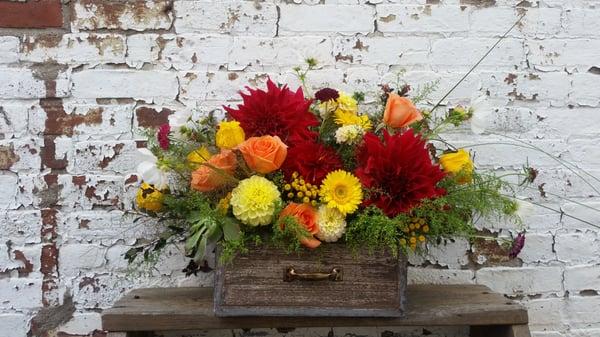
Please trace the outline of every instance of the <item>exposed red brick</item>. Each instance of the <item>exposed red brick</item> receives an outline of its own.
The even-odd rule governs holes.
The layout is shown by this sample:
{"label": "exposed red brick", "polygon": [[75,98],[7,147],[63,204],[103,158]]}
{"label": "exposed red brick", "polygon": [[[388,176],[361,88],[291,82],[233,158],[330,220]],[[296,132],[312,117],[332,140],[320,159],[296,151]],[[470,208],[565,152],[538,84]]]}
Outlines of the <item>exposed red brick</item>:
{"label": "exposed red brick", "polygon": [[[168,17],[169,13],[172,9],[171,1],[167,0],[153,0],[153,6],[148,6],[146,1],[140,0],[123,1],[115,0],[78,0],[71,3],[77,3],[89,10],[93,7],[95,15],[102,18],[103,24],[99,25],[96,23],[94,28],[120,28],[122,16],[128,13],[132,13],[134,21],[141,22],[147,21],[150,19],[154,19],[158,16]],[[77,20],[77,12],[72,9],[72,19]]]}
{"label": "exposed red brick", "polygon": [[59,288],[56,282],[58,269],[58,264],[59,252],[55,244],[51,244],[47,244],[42,247],[41,256],[40,260],[41,264],[40,270],[43,276],[42,287],[42,299],[44,306],[48,306],[52,304],[53,293]]}
{"label": "exposed red brick", "polygon": [[60,0],[30,0],[26,2],[0,1],[0,27],[9,28],[40,28],[63,27],[62,5]]}
{"label": "exposed red brick", "polygon": [[66,158],[66,154],[62,159],[56,159],[56,155],[55,138],[57,138],[53,136],[49,136],[44,138],[44,145],[41,149],[41,153],[40,154],[41,158],[42,168],[59,169],[64,169],[68,166],[68,162]]}
{"label": "exposed red brick", "polygon": [[30,68],[32,71],[34,78],[44,81],[46,92],[46,98],[53,98],[57,96],[57,90],[56,92],[57,85],[56,81],[60,73],[66,71],[68,66],[59,64],[55,61],[48,62],[37,64],[33,64]]}
{"label": "exposed red brick", "polygon": [[25,265],[24,266],[17,269],[19,277],[25,277],[29,275],[29,273],[33,272],[33,265],[25,256],[22,251],[16,250],[13,251],[14,259],[21,262]]}
{"label": "exposed red brick", "polygon": [[138,180],[138,176],[136,175],[131,175],[125,180],[125,184],[127,185],[129,184],[136,183]]}
{"label": "exposed red brick", "polygon": [[59,212],[55,209],[51,208],[41,209],[42,224],[41,233],[41,237],[43,242],[51,242],[57,237],[56,230],[57,223],[56,214]]}
{"label": "exposed red brick", "polygon": [[81,219],[79,223],[78,229],[89,229],[89,225],[90,221],[89,219]]}
{"label": "exposed red brick", "polygon": [[82,124],[89,125],[102,123],[102,118],[103,108],[101,107],[90,109],[87,114],[83,115],[75,114],[67,114],[64,109],[62,99],[40,99],[40,105],[46,113],[47,117],[46,118],[44,134],[49,135],[63,135],[72,136],[74,132],[75,127]]}
{"label": "exposed red brick", "polygon": [[113,148],[114,151],[114,155],[109,157],[104,157],[101,162],[100,161],[99,167],[103,169],[107,167],[110,162],[115,159],[115,157],[119,155],[121,152],[124,146],[124,144],[120,143],[121,144],[116,144]]}
{"label": "exposed red brick", "polygon": [[136,116],[139,126],[149,128],[154,127],[158,127],[163,124],[168,123],[168,116],[170,115],[175,111],[165,108],[163,108],[160,112],[155,109],[147,107],[139,107],[136,111]]}
{"label": "exposed red brick", "polygon": [[79,286],[79,289],[81,289],[87,286],[91,286],[93,288],[93,292],[98,292],[100,289],[97,284],[98,280],[92,277],[88,277],[87,276],[83,277],[78,286]]}
{"label": "exposed red brick", "polygon": [[85,185],[86,181],[86,176],[72,176],[72,183],[77,186],[81,187],[81,186]]}

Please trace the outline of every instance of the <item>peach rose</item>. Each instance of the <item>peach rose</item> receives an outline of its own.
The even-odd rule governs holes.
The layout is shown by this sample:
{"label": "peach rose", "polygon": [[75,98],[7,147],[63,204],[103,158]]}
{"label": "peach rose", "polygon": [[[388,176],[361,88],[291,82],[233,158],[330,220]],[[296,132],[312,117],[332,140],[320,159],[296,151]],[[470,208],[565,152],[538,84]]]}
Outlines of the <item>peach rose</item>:
{"label": "peach rose", "polygon": [[406,127],[415,122],[423,119],[423,117],[419,111],[415,106],[410,99],[398,95],[393,93],[390,93],[386,104],[383,121],[387,125],[394,128],[401,128]]}
{"label": "peach rose", "polygon": [[288,216],[294,217],[298,223],[304,227],[311,235],[308,237],[300,237],[299,240],[305,246],[312,249],[316,248],[322,243],[313,237],[320,231],[317,222],[318,215],[316,210],[308,204],[289,203],[281,212],[279,217],[280,221],[285,217]]}
{"label": "peach rose", "polygon": [[278,136],[270,136],[257,137],[251,137],[238,146],[237,148],[242,154],[246,162],[251,169],[262,174],[266,174],[274,171],[280,168],[284,161],[287,155],[287,146],[282,142]]}
{"label": "peach rose", "polygon": [[[235,154],[230,150],[223,150],[218,154],[212,157],[205,163],[214,167],[213,168],[206,165],[202,165],[196,170],[192,174],[191,187],[196,190],[203,192],[211,191],[227,182],[227,174],[232,175],[236,169],[237,161]],[[221,172],[214,169],[215,168],[222,170]]]}

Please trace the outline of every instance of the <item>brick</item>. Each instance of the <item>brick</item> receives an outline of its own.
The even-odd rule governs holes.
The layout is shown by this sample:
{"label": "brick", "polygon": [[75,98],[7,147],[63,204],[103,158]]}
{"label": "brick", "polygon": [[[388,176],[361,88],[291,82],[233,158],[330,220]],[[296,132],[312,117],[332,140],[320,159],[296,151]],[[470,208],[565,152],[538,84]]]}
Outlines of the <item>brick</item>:
{"label": "brick", "polygon": [[[490,49],[497,39],[453,37],[449,38],[433,40],[431,44],[431,65],[434,69],[451,67],[466,68],[470,68]],[[479,66],[479,70],[493,68],[522,68],[525,56],[522,40],[507,38],[501,42]]]}
{"label": "brick", "polygon": [[377,30],[386,33],[449,33],[466,32],[469,28],[469,15],[471,11],[457,6],[446,6],[430,5],[420,6],[388,4],[381,4],[376,6],[377,14]]}
{"label": "brick", "polygon": [[58,262],[60,275],[67,276],[75,276],[88,270],[101,267],[105,262],[104,255],[106,252],[106,248],[93,244],[67,244],[60,247],[59,264]]}
{"label": "brick", "polygon": [[[540,37],[557,36],[562,29],[561,22],[562,9],[558,8],[527,8],[525,17],[521,21],[509,34],[509,36],[525,36]],[[479,9],[471,13],[470,31],[475,33],[480,36],[481,34],[499,36],[505,33],[523,12],[521,8],[515,8],[513,4],[510,8],[492,7]]]}
{"label": "brick", "polygon": [[539,105],[545,106],[562,107],[566,106],[570,91],[572,76],[563,72],[534,73],[512,72],[500,73],[492,72],[480,73],[483,88],[490,91],[490,97],[512,101],[522,104],[533,104],[541,102]]}
{"label": "brick", "polygon": [[24,138],[26,137],[14,140],[0,140],[0,169],[6,170],[10,170],[14,172],[25,172],[29,173],[38,172],[41,166],[40,153],[42,143],[40,139],[34,138]]}
{"label": "brick", "polygon": [[574,105],[597,107],[600,105],[600,97],[598,97],[597,93],[599,89],[598,80],[600,76],[596,74],[586,73],[580,74],[573,74],[572,91],[569,97],[569,102]]}
{"label": "brick", "polygon": [[135,0],[126,2],[111,0],[106,1],[92,0],[78,0],[72,2],[72,6],[71,27],[75,30],[87,30],[110,29],[131,30],[140,31],[154,29],[168,29],[172,26],[173,16],[170,7],[170,2],[166,0],[147,1],[139,0]]}
{"label": "brick", "polygon": [[18,178],[16,174],[4,173],[0,175],[0,190],[4,191],[0,195],[0,209],[9,209],[9,207],[14,206],[15,199],[17,192],[16,186]]}
{"label": "brick", "polygon": [[5,336],[12,336],[10,335],[19,336],[25,336],[28,331],[29,315],[20,313],[2,313],[0,316],[0,335]]}
{"label": "brick", "polygon": [[597,313],[600,306],[600,296],[584,297],[573,297],[575,296],[565,299],[565,305],[561,313],[564,322],[572,328],[589,329],[593,328],[597,329],[600,328],[600,322],[597,318]]}
{"label": "brick", "polygon": [[581,266],[566,267],[564,277],[565,289],[575,294],[580,291],[592,290],[597,292],[600,291],[600,266],[596,265],[579,265]]}
{"label": "brick", "polygon": [[565,15],[565,26],[564,31],[565,35],[575,37],[600,36],[600,34],[595,28],[600,18],[600,10],[597,8],[569,8],[564,11]]}
{"label": "brick", "polygon": [[292,68],[295,66],[303,64],[307,58],[313,58],[317,60],[319,66],[332,65],[334,61],[332,54],[332,46],[330,41],[323,37],[317,37],[308,36],[304,37],[283,37],[271,39],[248,37],[241,38],[239,37],[234,38],[232,47],[228,60],[228,70],[243,70],[247,68],[254,69],[264,67],[277,67]]}
{"label": "brick", "polygon": [[498,268],[485,268],[481,269],[476,272],[476,283],[485,285],[496,291],[506,294],[534,294],[553,293],[562,294],[562,271],[560,267],[525,267],[519,268],[502,267]]}
{"label": "brick", "polygon": [[291,35],[321,33],[337,33],[342,34],[369,33],[374,31],[375,11],[372,6],[360,5],[317,5],[313,6],[303,5],[280,5],[279,35]]}
{"label": "brick", "polygon": [[91,331],[98,330],[102,330],[101,315],[100,313],[88,312],[76,312],[70,320],[58,328],[59,334],[72,335],[88,335]]}
{"label": "brick", "polygon": [[69,89],[69,72],[56,71],[52,69],[48,74],[43,69],[39,71],[34,69],[33,71],[25,68],[0,68],[0,78],[4,79],[0,83],[0,99],[30,99],[50,97],[64,97],[68,95]]}
{"label": "brick", "polygon": [[565,300],[561,298],[551,298],[547,299],[543,299],[527,301],[523,303],[527,308],[530,322],[529,326],[531,330],[544,330],[548,331],[557,330],[562,330],[567,326],[562,322],[562,318],[560,314],[561,310],[565,305]]}
{"label": "brick", "polygon": [[[598,244],[600,240],[598,233],[589,230],[575,233],[558,233],[556,236],[555,250],[556,250],[558,260],[570,264],[578,264],[595,263],[600,261],[600,248]],[[572,226],[580,230],[584,226],[580,223],[575,222]],[[572,214],[572,208],[566,207],[565,212]]]}
{"label": "brick", "polygon": [[125,59],[126,48],[125,37],[121,35],[113,34],[94,34],[80,33],[78,34],[52,35],[33,35],[25,37],[22,44],[22,49],[21,60],[28,62],[46,62],[55,61],[61,64],[74,64],[123,63]]}
{"label": "brick", "polygon": [[2,302],[0,302],[0,309],[32,309],[40,307],[42,298],[41,285],[41,279],[33,278],[2,278],[0,281],[0,298],[2,298]]}
{"label": "brick", "polygon": [[553,251],[554,239],[551,234],[532,234],[526,233],[526,242],[525,246],[518,257],[525,263],[529,264],[544,263],[548,263],[556,260],[556,255]]}
{"label": "brick", "polygon": [[[234,35],[272,36],[276,36],[278,15],[276,5],[265,2],[247,2],[221,1],[217,7],[210,1],[190,1],[175,1],[174,6],[176,17],[174,26],[177,33],[226,33]],[[200,16],[203,20],[197,20]]]}
{"label": "brick", "polygon": [[60,0],[39,0],[41,1],[18,2],[4,1],[0,2],[0,13],[4,13],[0,17],[0,28],[42,28],[63,27],[62,5]]}
{"label": "brick", "polygon": [[595,51],[600,47],[600,40],[586,39],[547,39],[543,40],[530,40],[526,42],[526,47],[528,51],[528,62],[537,69],[546,71],[567,69],[571,72],[577,70],[580,72],[585,72],[593,65],[589,63],[596,55]]}
{"label": "brick", "polygon": [[178,93],[178,85],[176,76],[174,73],[163,71],[142,71],[102,69],[96,70],[86,70],[74,73],[72,76],[73,86],[73,97],[80,98],[131,98],[151,100],[159,98],[168,99],[174,99]]}
{"label": "brick", "polygon": [[424,65],[428,64],[428,56],[430,48],[428,39],[419,37],[364,37],[360,36],[346,37],[341,36],[333,38],[333,53],[336,61],[340,63],[372,65],[383,64],[402,64],[402,66],[419,65]]}
{"label": "brick", "polygon": [[14,63],[18,61],[18,55],[20,46],[20,42],[19,38],[11,36],[0,36],[0,64]]}
{"label": "brick", "polygon": [[465,284],[474,283],[475,276],[473,271],[469,270],[445,269],[421,268],[409,267],[408,272],[408,284]]}
{"label": "brick", "polygon": [[27,131],[27,127],[29,111],[29,107],[21,102],[13,102],[9,103],[0,103],[0,134],[4,134],[5,137],[18,137],[22,135]]}
{"label": "brick", "polygon": [[206,65],[227,65],[228,61],[228,56],[231,52],[232,41],[230,37],[224,36],[216,36],[192,34],[190,35],[185,34],[173,38],[161,37],[163,44],[163,48],[160,61],[169,69],[172,65],[175,69],[182,70],[188,70],[197,64]]}
{"label": "brick", "polygon": [[74,144],[73,150],[74,152],[73,157],[67,170],[73,174],[90,174],[108,172],[122,174],[135,171],[137,164],[137,149],[135,141],[85,141]]}
{"label": "brick", "polygon": [[131,67],[139,69],[146,63],[151,63],[157,60],[159,56],[162,52],[162,48],[159,42],[160,35],[156,34],[136,34],[127,36],[127,48],[126,63]]}
{"label": "brick", "polygon": [[17,211],[8,211],[4,217],[0,217],[3,220],[4,224],[0,230],[0,238],[10,238],[10,240],[13,244],[21,246],[28,244],[35,244],[41,242],[40,236],[41,226],[41,216],[39,210],[34,210],[24,211],[21,210]]}

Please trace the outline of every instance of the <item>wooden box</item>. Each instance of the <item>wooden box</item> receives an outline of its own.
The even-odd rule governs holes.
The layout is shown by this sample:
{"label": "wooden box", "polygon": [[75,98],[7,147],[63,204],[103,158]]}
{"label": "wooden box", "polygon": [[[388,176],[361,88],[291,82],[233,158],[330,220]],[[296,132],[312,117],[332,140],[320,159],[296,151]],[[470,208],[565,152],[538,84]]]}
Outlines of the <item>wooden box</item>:
{"label": "wooden box", "polygon": [[217,268],[215,279],[214,302],[215,314],[220,317],[241,316],[335,316],[358,317],[400,317],[404,315],[407,266],[406,257],[400,253],[398,258],[387,254],[352,254],[344,244],[325,244],[313,251],[304,250],[300,253],[287,254],[281,249],[266,246],[253,248],[249,253],[237,257],[231,262]]}

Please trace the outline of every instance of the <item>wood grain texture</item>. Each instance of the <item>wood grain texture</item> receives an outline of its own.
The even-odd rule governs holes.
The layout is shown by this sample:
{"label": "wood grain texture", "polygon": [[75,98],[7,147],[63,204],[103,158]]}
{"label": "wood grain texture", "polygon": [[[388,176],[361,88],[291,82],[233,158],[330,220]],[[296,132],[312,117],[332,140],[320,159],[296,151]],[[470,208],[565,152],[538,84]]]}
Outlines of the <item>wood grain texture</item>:
{"label": "wood grain texture", "polygon": [[[238,316],[310,316],[361,317],[365,316],[382,317],[401,317],[404,311],[407,265],[405,256],[401,255],[397,258],[387,254],[352,254],[343,244],[330,244],[313,251],[305,250],[298,254],[287,254],[280,249],[266,246],[256,247],[247,254],[237,257],[229,264],[219,267],[216,274],[214,299],[216,315],[221,317]],[[285,282],[285,270],[291,267],[301,273],[328,273],[334,268],[340,269],[343,274],[342,280],[301,281]]]}
{"label": "wood grain texture", "polygon": [[527,311],[524,307],[496,293],[491,292],[487,287],[478,285],[414,285],[407,288],[407,305],[405,318],[314,317],[237,317],[223,318],[215,317],[213,310],[213,288],[155,288],[134,290],[115,303],[114,307],[104,311],[102,315],[103,329],[110,331],[148,331],[253,328],[302,327],[344,327],[367,326],[470,326],[493,325],[526,325],[528,321]]}

